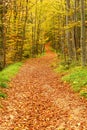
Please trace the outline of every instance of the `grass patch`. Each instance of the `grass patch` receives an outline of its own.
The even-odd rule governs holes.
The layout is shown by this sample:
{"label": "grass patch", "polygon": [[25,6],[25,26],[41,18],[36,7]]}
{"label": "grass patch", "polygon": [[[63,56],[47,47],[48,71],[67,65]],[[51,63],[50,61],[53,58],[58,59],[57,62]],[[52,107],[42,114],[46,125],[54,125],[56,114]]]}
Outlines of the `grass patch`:
{"label": "grass patch", "polygon": [[49,49],[54,52],[56,53],[56,51],[52,46],[51,48],[51,45]]}
{"label": "grass patch", "polygon": [[79,93],[80,95],[85,97],[86,99],[87,97],[87,69],[85,68],[80,67],[82,66],[76,66],[73,64],[72,66],[72,64],[69,66],[68,67],[66,63],[66,65],[60,64],[59,64],[55,70],[57,72],[63,74],[62,80],[65,82],[67,82],[71,84],[71,87],[74,91]]}
{"label": "grass patch", "polygon": [[22,63],[19,62],[11,65],[10,65],[0,72],[0,84],[2,87],[6,87],[6,83],[10,81],[13,76],[17,73],[19,69],[22,64]]}
{"label": "grass patch", "polygon": [[80,95],[86,98],[87,98],[87,90],[81,90],[80,93]]}
{"label": "grass patch", "polygon": [[8,95],[2,92],[0,92],[0,98],[6,98],[7,96]]}
{"label": "grass patch", "polygon": [[[21,66],[22,64],[23,63],[20,62],[10,65],[0,72],[0,87],[3,88],[8,88],[8,83],[15,74],[16,76],[16,74]],[[6,94],[0,91],[0,98],[5,98],[8,96]]]}
{"label": "grass patch", "polygon": [[75,69],[74,67],[72,71],[67,74],[69,75],[65,75],[62,79],[65,81],[70,83],[72,87],[72,88],[75,92],[79,92],[84,88],[82,87],[87,86],[87,69],[80,67],[75,67]]}
{"label": "grass patch", "polygon": [[36,58],[40,58],[44,56],[45,56],[46,52],[44,51],[43,53],[36,55]]}
{"label": "grass patch", "polygon": [[0,103],[0,108],[4,108],[3,107]]}
{"label": "grass patch", "polygon": [[8,85],[6,83],[2,82],[0,84],[1,89],[2,88],[8,88]]}

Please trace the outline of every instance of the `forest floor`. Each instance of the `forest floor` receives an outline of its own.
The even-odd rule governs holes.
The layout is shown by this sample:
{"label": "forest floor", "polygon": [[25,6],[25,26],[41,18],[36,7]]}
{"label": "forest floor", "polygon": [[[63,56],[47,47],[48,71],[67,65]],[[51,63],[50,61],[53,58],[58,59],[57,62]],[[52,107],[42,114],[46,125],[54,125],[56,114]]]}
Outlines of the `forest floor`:
{"label": "forest floor", "polygon": [[10,83],[10,88],[6,89],[7,95],[8,93],[8,98],[0,100],[4,108],[0,108],[0,130],[87,130],[87,100],[84,99],[79,96],[71,90],[69,85],[61,81],[61,76],[53,71],[53,67],[52,69],[51,64],[52,63],[56,56],[56,54],[48,50],[45,56],[44,56],[40,58],[33,58],[26,61],[20,70],[18,74],[14,77]]}

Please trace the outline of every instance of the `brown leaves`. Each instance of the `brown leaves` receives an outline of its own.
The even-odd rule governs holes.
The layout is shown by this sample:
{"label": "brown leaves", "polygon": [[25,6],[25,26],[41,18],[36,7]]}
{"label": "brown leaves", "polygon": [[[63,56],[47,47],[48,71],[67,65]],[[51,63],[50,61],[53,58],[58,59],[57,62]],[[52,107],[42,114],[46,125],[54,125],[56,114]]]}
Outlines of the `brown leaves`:
{"label": "brown leaves", "polygon": [[61,130],[65,129],[70,130],[77,130],[76,127],[78,123],[78,126],[79,130],[86,130],[87,126],[87,114],[86,116],[87,110],[87,105],[86,107],[87,102],[82,100],[76,95],[72,92],[67,84],[61,82],[61,77],[54,73],[49,64],[51,63],[54,57],[53,52],[52,54],[49,50],[48,55],[41,58],[31,59],[25,63],[20,72],[10,83],[11,87],[8,92],[8,90],[7,90],[9,97],[8,99],[1,101],[4,106],[0,114],[0,130],[51,130]]}

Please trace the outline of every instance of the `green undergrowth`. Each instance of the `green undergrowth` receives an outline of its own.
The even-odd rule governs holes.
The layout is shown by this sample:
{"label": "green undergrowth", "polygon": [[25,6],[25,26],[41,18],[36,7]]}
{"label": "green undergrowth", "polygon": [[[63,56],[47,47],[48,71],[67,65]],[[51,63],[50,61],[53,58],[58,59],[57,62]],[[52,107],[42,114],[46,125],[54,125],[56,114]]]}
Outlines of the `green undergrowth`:
{"label": "green undergrowth", "polygon": [[56,50],[50,46],[50,48],[49,49],[54,52],[56,53]]}
{"label": "green undergrowth", "polygon": [[71,87],[74,91],[79,93],[80,95],[85,97],[86,99],[87,97],[87,68],[85,68],[87,67],[83,68],[80,66],[74,64],[74,63],[69,65],[67,64],[59,63],[57,67],[56,66],[55,70],[57,73],[61,73],[62,75],[62,80],[65,82],[70,83]]}
{"label": "green undergrowth", "polygon": [[42,54],[38,54],[36,57],[36,58],[40,58],[44,56],[45,56],[46,52],[45,50]]}
{"label": "green undergrowth", "polygon": [[[22,64],[23,63],[20,62],[10,65],[1,71],[0,72],[0,89],[7,88],[8,88],[8,81],[9,83],[11,79],[15,74],[16,76],[16,74],[21,66]],[[8,96],[4,93],[0,91],[0,98],[4,98]]]}
{"label": "green undergrowth", "polygon": [[2,92],[0,92],[0,98],[6,98],[7,96],[8,95]]}

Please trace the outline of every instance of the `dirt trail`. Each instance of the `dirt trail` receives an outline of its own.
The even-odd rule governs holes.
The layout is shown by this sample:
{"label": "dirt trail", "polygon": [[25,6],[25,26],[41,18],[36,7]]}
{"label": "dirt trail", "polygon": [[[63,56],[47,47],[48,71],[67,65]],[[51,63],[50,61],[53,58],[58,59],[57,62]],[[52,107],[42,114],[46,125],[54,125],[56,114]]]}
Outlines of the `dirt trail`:
{"label": "dirt trail", "polygon": [[51,67],[50,66],[51,63],[54,59],[56,55],[52,52],[47,49],[47,54],[44,56],[40,58],[30,59],[24,64],[20,71],[11,82],[10,85],[11,88],[6,90],[7,92],[9,97],[6,99],[1,101],[4,107],[2,110],[0,107],[0,130],[87,130],[87,101],[83,99],[82,99],[76,94],[71,91],[69,85],[65,84],[61,82],[61,77],[53,71]]}

